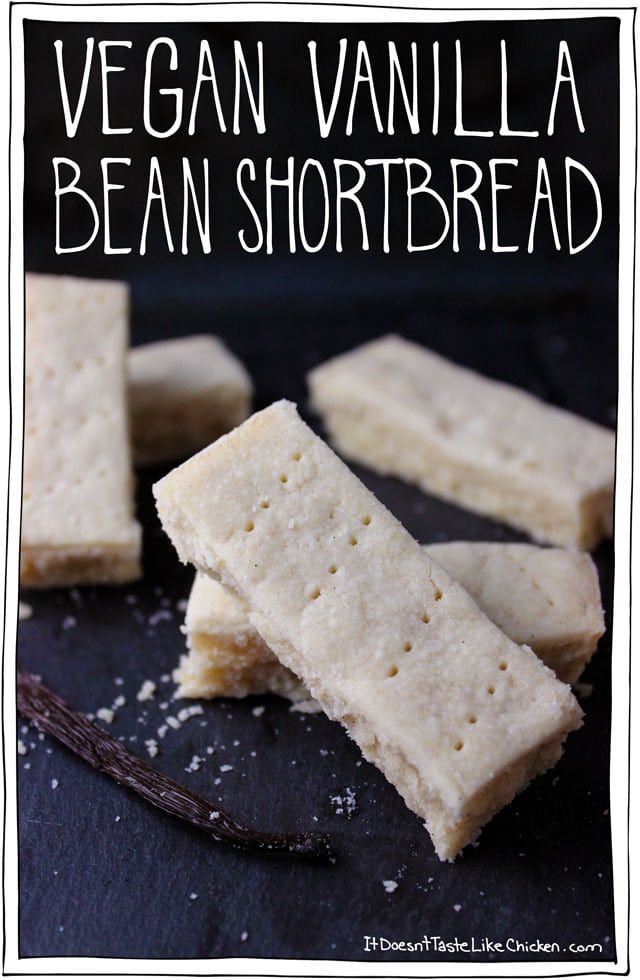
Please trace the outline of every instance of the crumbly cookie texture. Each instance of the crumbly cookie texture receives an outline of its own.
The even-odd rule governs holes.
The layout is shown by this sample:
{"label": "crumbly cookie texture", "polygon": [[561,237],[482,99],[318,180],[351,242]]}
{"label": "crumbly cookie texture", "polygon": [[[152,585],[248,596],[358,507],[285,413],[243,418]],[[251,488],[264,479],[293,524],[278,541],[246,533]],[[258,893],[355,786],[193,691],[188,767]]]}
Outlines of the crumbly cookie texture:
{"label": "crumbly cookie texture", "polygon": [[[488,617],[518,644],[527,644],[563,682],[576,683],[592,656],[605,627],[597,571],[589,553],[523,544],[453,542],[427,545],[425,550],[469,593]],[[173,674],[179,697],[243,697],[249,694],[277,693],[296,701],[309,697],[303,685],[281,664],[249,621],[247,606],[239,597],[205,574],[196,573],[187,608],[184,628],[188,649]]]}
{"label": "crumbly cookie texture", "polygon": [[590,549],[612,533],[615,438],[613,432],[541,401],[527,393],[458,366],[420,346],[396,336],[387,336],[325,363],[308,374],[314,408],[320,413],[333,443],[342,454],[381,473],[396,475],[456,504],[524,530],[538,541]]}
{"label": "crumbly cookie texture", "polygon": [[287,668],[281,665],[269,647],[250,623],[245,603],[235,594],[207,575],[197,572],[188,601],[183,630],[186,636],[188,654],[181,657],[179,665],[173,673],[173,678],[178,685],[176,696],[198,698],[231,697],[241,698],[253,694],[275,693],[296,701],[309,699],[309,695],[304,686]]}
{"label": "crumbly cookie texture", "polygon": [[166,476],[154,488],[160,518],[180,557],[234,590],[250,605],[249,619],[279,660],[301,679],[327,714],[343,724],[368,759],[377,765],[426,823],[440,859],[451,859],[477,837],[483,825],[538,773],[558,761],[566,735],[581,725],[581,711],[569,687],[559,682],[531,651],[512,642],[484,614],[461,586],[451,579],[318,437],[301,421],[293,404],[281,401],[264,410]]}
{"label": "crumbly cookie texture", "polygon": [[25,421],[23,495],[20,581],[23,586],[46,587],[88,583],[117,583],[130,581],[140,576],[141,531],[133,516],[133,491],[126,393],[126,352],[128,344],[128,289],[123,283],[34,274],[26,274]]}
{"label": "crumbly cookie texture", "polygon": [[134,461],[139,464],[150,464],[186,458],[242,422],[250,413],[253,388],[249,375],[242,364],[216,336],[196,335],[148,344],[131,349],[128,357],[130,414]]}

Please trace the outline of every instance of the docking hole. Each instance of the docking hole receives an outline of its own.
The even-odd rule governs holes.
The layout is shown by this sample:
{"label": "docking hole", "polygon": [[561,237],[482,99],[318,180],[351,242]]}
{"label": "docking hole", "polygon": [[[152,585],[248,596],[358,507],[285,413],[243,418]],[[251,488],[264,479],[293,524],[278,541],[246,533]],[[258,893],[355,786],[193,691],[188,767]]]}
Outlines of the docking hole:
{"label": "docking hole", "polygon": [[337,566],[333,564],[328,569],[329,574],[333,575],[336,574],[337,570]]}
{"label": "docking hole", "polygon": [[354,535],[350,535],[349,538],[349,543],[351,546],[355,546],[359,543],[357,539]]}
{"label": "docking hole", "polygon": [[390,678],[396,676],[398,673],[399,668],[395,665],[392,665],[388,670],[386,675]]}
{"label": "docking hole", "polygon": [[468,719],[468,723],[474,725],[477,721],[477,717],[474,715],[470,715]]}
{"label": "docking hole", "polygon": [[454,750],[457,751],[461,751],[464,746],[463,742],[459,740],[454,745]]}
{"label": "docking hole", "polygon": [[315,600],[320,596],[321,592],[321,591],[317,586],[311,593],[310,598],[311,600]]}
{"label": "docking hole", "polygon": [[506,671],[508,668],[508,664],[504,661],[499,664],[499,670],[502,671]]}
{"label": "docking hole", "polygon": [[300,452],[297,452],[293,454],[292,459],[297,462],[301,460],[302,457]]}
{"label": "docking hole", "polygon": [[288,481],[288,476],[285,474],[281,474],[279,479],[282,484],[286,484]]}
{"label": "docking hole", "polygon": [[436,586],[435,588],[434,595],[434,599],[437,601],[441,600],[443,594],[440,588]]}
{"label": "docking hole", "polygon": [[430,620],[430,619],[429,615],[425,612],[424,612],[421,617],[421,621],[425,624],[429,624]]}
{"label": "docking hole", "polygon": [[270,505],[269,501],[265,500],[264,500],[260,503],[260,507],[263,509],[267,509],[271,506]]}
{"label": "docking hole", "polygon": [[246,532],[250,532],[254,530],[254,522],[250,519],[245,525],[245,530]]}
{"label": "docking hole", "polygon": [[371,524],[371,518],[369,515],[365,515],[362,519],[362,525],[367,526]]}
{"label": "docking hole", "polygon": [[413,646],[411,642],[407,640],[404,644],[403,648],[404,652],[409,652],[412,650]]}
{"label": "docking hole", "polygon": [[495,691],[495,689],[492,685],[487,688],[487,693],[490,695],[494,695]]}

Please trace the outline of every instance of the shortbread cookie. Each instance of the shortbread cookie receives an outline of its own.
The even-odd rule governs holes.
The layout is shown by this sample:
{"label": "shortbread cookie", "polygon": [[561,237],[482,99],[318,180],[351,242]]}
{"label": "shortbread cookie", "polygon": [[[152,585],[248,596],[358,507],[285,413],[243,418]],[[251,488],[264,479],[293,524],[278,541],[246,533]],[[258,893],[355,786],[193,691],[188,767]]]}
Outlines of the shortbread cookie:
{"label": "shortbread cookie", "polygon": [[558,761],[566,734],[581,724],[581,711],[573,695],[529,649],[514,644],[484,615],[465,590],[437,565],[319,438],[300,420],[293,405],[282,401],[257,414],[158,482],[154,489],[161,519],[181,558],[230,587],[249,604],[249,620],[284,665],[300,678],[328,715],[342,723],[368,759],[376,764],[426,823],[440,858],[450,859],[477,837],[483,825],[538,773]]}
{"label": "shortbread cookie", "polygon": [[126,396],[126,352],[128,344],[128,289],[121,283],[28,273],[26,280],[25,421],[20,584],[41,587],[88,583],[114,583],[131,581],[140,575],[141,529],[133,517],[133,491]]}
{"label": "shortbread cookie", "polygon": [[[488,617],[518,644],[527,644],[562,681],[575,684],[591,657],[605,628],[596,568],[590,556],[585,552],[520,544],[453,542],[426,546],[428,553],[468,591]],[[188,650],[173,674],[179,697],[243,697],[249,694],[277,693],[296,701],[309,696],[303,686],[280,664],[249,621],[247,608],[242,600],[207,575],[196,573],[186,612],[184,629]]]}
{"label": "shortbread cookie", "polygon": [[172,676],[178,685],[177,697],[211,698],[220,696],[240,698],[252,694],[275,693],[295,701],[308,699],[309,695],[304,686],[287,668],[281,665],[266,643],[250,623],[244,602],[236,595],[208,576],[197,572],[188,602],[183,629],[186,635],[188,655],[182,657]]}
{"label": "shortbread cookie", "polygon": [[241,363],[218,338],[208,335],[197,335],[152,343],[134,348],[129,353],[129,397],[134,461],[142,465],[185,458],[207,445],[243,421],[251,411],[252,385],[248,374]]}
{"label": "shortbread cookie", "polygon": [[428,553],[466,589],[489,618],[517,643],[528,645],[561,680],[567,683],[576,683],[591,658],[605,629],[597,570],[589,553],[559,548],[543,548],[525,544],[453,542],[427,545]]}
{"label": "shortbread cookie", "polygon": [[311,372],[308,379],[315,408],[321,414],[334,446],[344,455],[379,472],[398,476],[440,497],[528,532],[535,540],[590,549],[612,533],[615,433],[543,402],[522,391],[459,367],[418,345],[390,335],[327,362]]}

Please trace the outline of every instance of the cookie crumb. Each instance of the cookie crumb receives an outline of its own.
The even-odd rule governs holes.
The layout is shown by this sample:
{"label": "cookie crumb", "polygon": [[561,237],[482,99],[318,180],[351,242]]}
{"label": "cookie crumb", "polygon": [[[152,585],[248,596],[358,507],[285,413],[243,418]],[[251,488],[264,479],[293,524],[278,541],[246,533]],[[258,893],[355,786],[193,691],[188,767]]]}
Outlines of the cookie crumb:
{"label": "cookie crumb", "polygon": [[18,619],[21,621],[27,620],[31,618],[33,614],[33,607],[29,604],[20,600],[18,607]]}
{"label": "cookie crumb", "polygon": [[143,702],[152,699],[156,690],[156,685],[152,680],[148,679],[143,682],[143,683],[137,693],[136,698],[138,702]]}

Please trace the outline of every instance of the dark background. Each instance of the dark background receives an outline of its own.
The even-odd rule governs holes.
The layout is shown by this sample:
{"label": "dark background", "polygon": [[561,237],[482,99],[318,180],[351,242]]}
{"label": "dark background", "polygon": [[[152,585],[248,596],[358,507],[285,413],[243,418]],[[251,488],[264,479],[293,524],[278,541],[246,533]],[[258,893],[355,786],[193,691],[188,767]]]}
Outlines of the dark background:
{"label": "dark background", "polygon": [[[132,285],[132,342],[205,331],[216,332],[244,360],[255,381],[257,407],[286,395],[306,409],[305,372],[332,354],[392,329],[496,378],[504,379],[609,427],[615,425],[617,341],[618,20],[417,25],[59,25],[31,22],[26,24],[25,265],[28,270],[125,279]],[[562,959],[611,959],[615,955],[608,789],[613,550],[610,542],[596,552],[609,628],[584,679],[593,685],[583,730],[570,738],[564,760],[494,819],[455,865],[439,863],[420,821],[339,729],[322,716],[299,715],[276,697],[204,703],[204,713],[165,737],[155,764],[261,828],[330,830],[341,853],[336,867],[326,868],[237,854],[155,812],[29,729],[20,735],[30,751],[19,760],[21,954],[165,957],[267,956],[374,960],[386,954],[364,953],[364,935],[410,940],[428,936],[559,941]],[[373,248],[361,252],[356,222],[348,219],[344,254],[288,255],[282,193],[272,256],[244,254],[235,237],[247,218],[235,193],[235,166],[244,155],[261,164],[270,154],[284,171],[286,158],[421,156],[433,166],[433,186],[447,198],[450,157],[474,158],[485,170],[488,157],[518,157],[500,215],[500,241],[522,245],[517,255],[480,253],[470,211],[462,215],[462,249],[405,254],[402,195],[393,197],[390,256],[382,254],[380,231],[381,178],[370,177],[365,198]],[[192,573],[178,564],[154,514],[149,487],[161,470],[138,473],[138,513],[144,525],[144,579],[130,588],[28,593],[34,616],[19,626],[19,660],[82,710],[91,711],[126,696],[112,729],[144,756],[144,742],[180,703],[160,709],[174,689],[166,677],[183,650],[178,603],[187,596]],[[156,214],[146,256],[103,256],[99,239],[87,252],[55,257],[52,156],[72,156],[83,168],[82,186],[99,199],[99,157],[131,156],[135,165],[116,171],[128,188],[112,200],[113,243],[137,246],[143,214],[149,155],[160,157],[178,248],[182,156],[211,157],[214,195],[214,254],[169,255]],[[142,66],[148,41],[169,33],[179,46],[180,71],[157,76],[157,85],[193,87],[199,38],[210,38],[228,125],[233,39],[264,41],[268,133],[258,137],[243,118],[243,135],[220,134],[206,97],[202,97],[198,136],[151,140],[141,129]],[[378,136],[364,99],[351,136],[318,137],[305,44],[312,37],[332,57],[322,63],[326,88],[340,37],[366,39],[385,92],[387,39],[396,40],[401,56],[415,39],[421,61],[423,135]],[[560,97],[553,139],[454,138],[454,38],[463,44],[465,121],[469,128],[498,129],[500,40],[508,40],[512,127],[545,131],[560,39],[569,41],[586,133],[580,135],[566,91]],[[94,72],[78,136],[65,137],[52,41],[63,38],[72,91],[77,91],[88,36],[134,40],[133,50],[113,57],[130,69],[113,77],[112,124],[136,127],[131,137],[100,137],[100,89]],[[359,474],[419,540],[519,540],[513,531],[427,497],[416,489],[358,470]],[[604,221],[596,241],[579,256],[567,255],[562,197],[565,154],[584,163],[594,173],[603,195]],[[564,251],[556,253],[543,213],[534,255],[525,254],[537,158],[543,154],[549,165]],[[441,135],[431,136],[431,42],[441,41]],[[146,677],[159,683],[155,700],[139,705],[134,695]],[[357,805],[349,819],[330,798],[353,789]],[[571,943],[602,943],[602,952],[571,953]],[[194,753],[207,757],[199,772],[184,773]],[[592,212],[577,199],[576,210],[587,227]],[[385,878],[399,881],[393,895],[382,888]],[[486,232],[490,235],[490,214],[482,187]],[[153,121],[161,126],[163,107],[156,102]]]}

